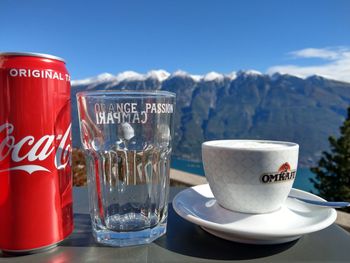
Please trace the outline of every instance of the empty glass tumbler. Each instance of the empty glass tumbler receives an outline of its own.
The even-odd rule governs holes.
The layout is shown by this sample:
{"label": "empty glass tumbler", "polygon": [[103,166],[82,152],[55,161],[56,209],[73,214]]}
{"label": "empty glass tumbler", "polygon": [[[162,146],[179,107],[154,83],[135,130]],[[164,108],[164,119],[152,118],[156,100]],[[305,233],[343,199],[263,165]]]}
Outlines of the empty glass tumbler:
{"label": "empty glass tumbler", "polygon": [[79,92],[77,96],[81,139],[87,162],[88,186],[90,211],[94,236],[97,242],[113,246],[125,246],[149,243],[166,233],[168,205],[170,158],[172,149],[171,144],[173,133],[173,125],[175,101],[175,94],[163,91],[102,91],[100,92]]}

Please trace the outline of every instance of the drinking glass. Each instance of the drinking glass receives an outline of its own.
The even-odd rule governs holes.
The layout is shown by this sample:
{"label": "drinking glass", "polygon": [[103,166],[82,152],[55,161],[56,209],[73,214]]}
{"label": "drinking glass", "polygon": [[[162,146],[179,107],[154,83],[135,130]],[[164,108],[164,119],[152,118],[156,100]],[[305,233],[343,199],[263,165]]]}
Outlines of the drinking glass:
{"label": "drinking glass", "polygon": [[166,233],[168,205],[170,158],[172,149],[171,144],[173,133],[173,125],[175,101],[175,94],[163,91],[86,91],[77,93],[81,140],[87,163],[89,205],[94,237],[98,243],[114,246],[125,246],[149,243]]}

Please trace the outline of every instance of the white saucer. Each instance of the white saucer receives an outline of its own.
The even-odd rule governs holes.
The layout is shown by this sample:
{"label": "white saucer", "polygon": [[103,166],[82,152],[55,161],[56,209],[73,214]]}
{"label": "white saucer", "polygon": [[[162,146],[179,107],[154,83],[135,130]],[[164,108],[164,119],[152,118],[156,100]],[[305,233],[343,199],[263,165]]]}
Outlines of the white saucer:
{"label": "white saucer", "polygon": [[[335,209],[315,206],[307,204],[292,198],[288,198],[282,207],[277,211],[266,214],[249,214],[234,212],[221,207],[215,200],[208,184],[189,188],[177,194],[173,201],[174,210],[182,217],[187,220],[201,226],[206,231],[221,238],[242,243],[255,244],[276,244],[288,242],[299,238],[303,235],[324,229],[330,225],[335,221],[337,214]],[[322,198],[300,190],[292,189],[291,192],[292,196],[307,198],[315,200],[323,200]]]}

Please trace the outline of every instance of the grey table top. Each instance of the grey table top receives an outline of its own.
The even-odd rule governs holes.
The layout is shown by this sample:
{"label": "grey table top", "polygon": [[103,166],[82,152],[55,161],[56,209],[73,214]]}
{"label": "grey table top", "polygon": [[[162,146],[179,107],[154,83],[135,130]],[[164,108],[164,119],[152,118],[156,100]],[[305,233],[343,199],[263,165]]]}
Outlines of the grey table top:
{"label": "grey table top", "polygon": [[[350,234],[335,224],[321,231],[304,236],[296,241],[278,245],[246,245],[223,240],[207,233],[199,227],[179,217],[175,212],[170,203],[167,234],[149,245],[121,248],[104,247],[95,243],[91,234],[90,218],[88,214],[88,207],[87,188],[74,188],[75,232],[56,248],[46,252],[30,255],[11,257],[6,257],[0,253],[0,262],[33,262],[37,263],[46,262],[60,263],[65,262],[148,262],[202,262],[235,261],[241,260],[248,262],[298,262],[303,261],[326,262],[350,262]],[[171,200],[179,190],[183,188],[171,188]]]}

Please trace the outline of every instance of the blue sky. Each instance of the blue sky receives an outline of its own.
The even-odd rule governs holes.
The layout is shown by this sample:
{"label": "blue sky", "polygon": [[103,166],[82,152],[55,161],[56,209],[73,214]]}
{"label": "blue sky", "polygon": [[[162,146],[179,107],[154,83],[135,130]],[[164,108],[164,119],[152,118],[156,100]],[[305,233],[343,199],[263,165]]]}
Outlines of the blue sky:
{"label": "blue sky", "polygon": [[1,0],[0,5],[0,51],[29,51],[54,54],[65,58],[73,79],[80,79],[106,72],[114,74],[128,70],[144,73],[153,69],[164,69],[170,72],[180,69],[193,74],[202,74],[212,71],[227,73],[243,69],[255,69],[265,73],[277,71],[299,75],[315,73],[349,81],[350,59],[350,1],[344,0],[293,0],[265,0],[207,1],[203,0],[149,1],[112,1],[101,0],[97,1],[67,0],[56,1],[34,0],[29,1],[9,0]]}

